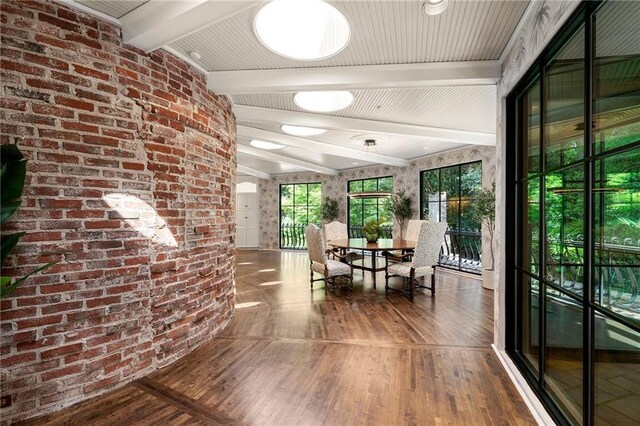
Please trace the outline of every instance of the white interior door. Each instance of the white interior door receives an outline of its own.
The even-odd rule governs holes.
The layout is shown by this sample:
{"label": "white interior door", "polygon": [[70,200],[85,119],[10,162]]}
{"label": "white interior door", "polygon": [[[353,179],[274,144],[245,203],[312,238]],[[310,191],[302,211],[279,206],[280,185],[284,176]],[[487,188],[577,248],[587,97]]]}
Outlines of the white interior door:
{"label": "white interior door", "polygon": [[237,193],[237,223],[236,246],[240,248],[245,247],[258,247],[258,212],[257,208],[258,204],[257,199],[257,193]]}

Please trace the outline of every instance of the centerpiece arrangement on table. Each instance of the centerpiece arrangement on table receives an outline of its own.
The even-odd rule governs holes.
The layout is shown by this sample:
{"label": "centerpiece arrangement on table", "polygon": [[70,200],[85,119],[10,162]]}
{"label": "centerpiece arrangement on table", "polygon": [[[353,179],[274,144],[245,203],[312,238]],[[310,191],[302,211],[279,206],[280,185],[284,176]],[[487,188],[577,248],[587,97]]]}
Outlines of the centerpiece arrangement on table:
{"label": "centerpiece arrangement on table", "polygon": [[368,242],[373,243],[377,241],[380,236],[381,232],[381,223],[375,220],[371,220],[364,225],[361,230],[362,234]]}

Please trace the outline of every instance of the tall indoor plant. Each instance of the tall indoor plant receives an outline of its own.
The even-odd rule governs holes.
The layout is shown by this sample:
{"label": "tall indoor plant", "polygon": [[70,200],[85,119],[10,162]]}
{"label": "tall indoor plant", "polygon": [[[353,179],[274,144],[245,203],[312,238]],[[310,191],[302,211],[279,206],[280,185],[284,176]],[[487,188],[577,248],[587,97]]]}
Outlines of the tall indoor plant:
{"label": "tall indoor plant", "polygon": [[485,227],[489,235],[490,262],[486,266],[484,260],[484,254],[482,259],[483,267],[483,287],[490,289],[494,289],[494,251],[493,247],[495,224],[495,182],[490,189],[482,189],[474,194],[473,206],[471,210],[471,216],[473,220]]}
{"label": "tall indoor plant", "polygon": [[386,207],[392,214],[400,226],[400,239],[403,239],[403,233],[405,222],[413,216],[412,199],[405,195],[405,190],[401,190],[386,200]]}
{"label": "tall indoor plant", "polygon": [[[4,225],[17,210],[21,204],[26,172],[26,166],[27,160],[24,158],[17,145],[10,144],[0,145],[0,161],[1,165],[0,182],[0,225]],[[12,294],[19,285],[30,276],[57,263],[51,262],[37,268],[23,277],[15,278],[8,276],[0,275],[0,298],[6,297]],[[0,237],[1,246],[0,253],[0,265],[4,264],[5,260],[21,238],[27,232],[19,232],[11,234],[5,234]]]}
{"label": "tall indoor plant", "polygon": [[330,197],[325,197],[320,210],[321,219],[327,222],[330,222],[334,220],[338,217],[338,202]]}

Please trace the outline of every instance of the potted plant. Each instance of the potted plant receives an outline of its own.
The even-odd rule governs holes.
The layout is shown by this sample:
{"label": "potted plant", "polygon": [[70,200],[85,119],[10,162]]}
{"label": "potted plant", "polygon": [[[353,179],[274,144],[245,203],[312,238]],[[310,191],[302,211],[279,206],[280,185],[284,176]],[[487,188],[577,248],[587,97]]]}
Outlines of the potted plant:
{"label": "potted plant", "polygon": [[405,190],[401,190],[386,200],[386,209],[390,211],[400,226],[400,239],[403,239],[403,233],[405,222],[413,216],[412,199],[405,195]]}
{"label": "potted plant", "polygon": [[327,222],[330,222],[334,220],[338,217],[338,202],[330,197],[325,197],[324,202],[322,203],[320,211],[321,219]]}
{"label": "potted plant", "polygon": [[484,252],[482,257],[483,271],[483,287],[492,290],[495,288],[494,277],[494,260],[493,239],[495,227],[495,182],[490,189],[482,189],[474,194],[473,205],[471,212],[471,218],[485,227],[489,235],[489,240],[490,262],[485,263],[485,259]]}
{"label": "potted plant", "polygon": [[[1,164],[0,185],[0,225],[4,225],[8,220],[17,210],[21,204],[26,172],[26,160],[21,153],[17,145],[9,144],[0,146],[0,160]],[[58,262],[50,262],[35,269],[25,276],[18,278],[0,275],[0,298],[5,298],[12,294],[19,285],[30,276],[40,271],[49,267]],[[19,232],[11,234],[3,235],[0,238],[1,243],[0,256],[0,265],[3,264],[9,254],[17,244],[20,238],[26,234],[26,232]]]}
{"label": "potted plant", "polygon": [[368,242],[372,243],[377,241],[379,237],[380,233],[380,223],[375,220],[371,220],[363,226],[361,231],[364,236]]}

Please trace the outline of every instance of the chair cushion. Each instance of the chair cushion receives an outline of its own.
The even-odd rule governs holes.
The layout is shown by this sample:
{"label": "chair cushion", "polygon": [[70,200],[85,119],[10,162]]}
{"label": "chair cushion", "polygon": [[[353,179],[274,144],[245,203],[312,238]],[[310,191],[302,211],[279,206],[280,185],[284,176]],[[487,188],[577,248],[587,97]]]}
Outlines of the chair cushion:
{"label": "chair cushion", "polygon": [[[389,275],[396,275],[405,277],[409,277],[411,269],[412,262],[400,262],[394,263],[388,265],[388,271]],[[430,275],[433,273],[433,268],[428,266],[415,269],[415,277],[420,277]]]}
{"label": "chair cushion", "polygon": [[[351,270],[350,266],[344,263],[337,261],[329,259],[327,262],[328,278],[331,277],[343,275],[351,275]],[[323,275],[325,271],[323,264],[314,262],[312,264],[312,270]]]}

